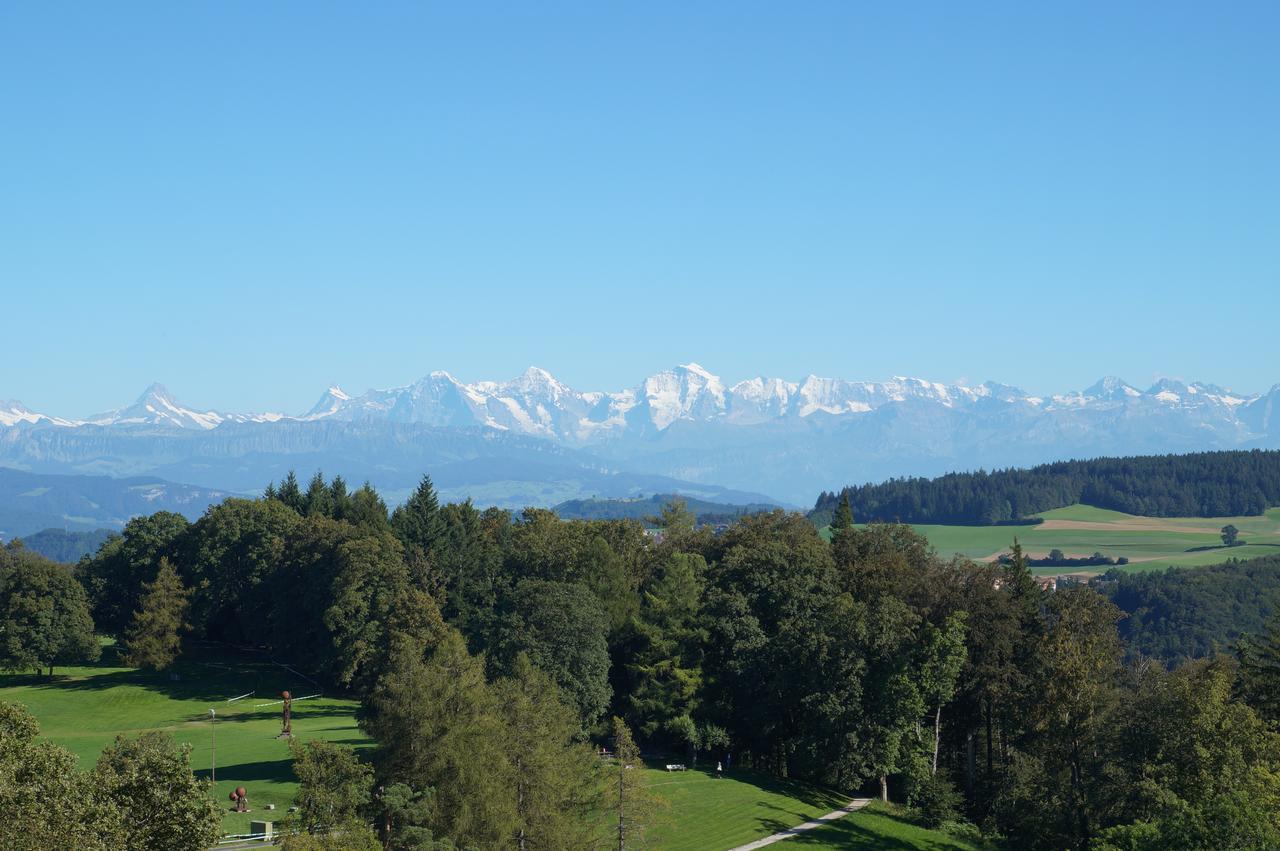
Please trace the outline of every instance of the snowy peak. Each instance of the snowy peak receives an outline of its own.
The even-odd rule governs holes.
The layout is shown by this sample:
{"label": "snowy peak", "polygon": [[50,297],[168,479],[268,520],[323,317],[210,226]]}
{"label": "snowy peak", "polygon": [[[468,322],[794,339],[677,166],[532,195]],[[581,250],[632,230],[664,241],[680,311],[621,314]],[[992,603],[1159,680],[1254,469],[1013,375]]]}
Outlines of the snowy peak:
{"label": "snowy peak", "polygon": [[153,428],[208,431],[227,423],[263,423],[277,420],[410,423],[442,428],[490,429],[544,438],[568,446],[582,447],[637,438],[652,439],[680,423],[746,426],[785,421],[792,430],[805,421],[836,426],[887,408],[909,407],[919,420],[1007,412],[1015,423],[1026,417],[1114,416],[1127,411],[1182,415],[1198,429],[1224,428],[1243,435],[1267,431],[1280,415],[1280,384],[1267,396],[1241,396],[1212,384],[1161,379],[1145,392],[1112,375],[1086,389],[1047,398],[1032,396],[1015,387],[988,381],[981,384],[944,383],[900,375],[884,381],[858,381],[810,375],[799,381],[761,375],[728,386],[721,378],[692,361],[651,375],[632,388],[609,392],[576,390],[535,365],[510,380],[466,383],[439,369],[408,385],[350,395],[337,385],[328,387],[308,412],[288,419],[278,414],[226,414],[185,405],[161,384],[152,384],[132,405],[82,421],[64,420],[31,411],[17,402],[0,402],[0,427],[81,426],[147,426]]}
{"label": "snowy peak", "polygon": [[0,400],[0,426],[15,426],[21,423],[32,424],[45,423],[62,426],[73,426],[75,422],[32,411],[20,402],[13,400]]}
{"label": "snowy peak", "polygon": [[161,384],[153,382],[132,405],[92,417],[87,421],[94,425],[149,425],[206,430],[214,428],[226,419],[215,411],[199,411],[189,408],[177,401],[171,393]]}
{"label": "snowy peak", "polygon": [[345,403],[350,401],[351,397],[347,394],[337,385],[332,385],[325,391],[317,402],[301,419],[308,420],[318,419],[333,415],[338,412]]}
{"label": "snowy peak", "polygon": [[1143,395],[1140,391],[1120,378],[1113,376],[1106,376],[1084,391],[1082,395],[1086,397],[1111,401],[1137,397]]}

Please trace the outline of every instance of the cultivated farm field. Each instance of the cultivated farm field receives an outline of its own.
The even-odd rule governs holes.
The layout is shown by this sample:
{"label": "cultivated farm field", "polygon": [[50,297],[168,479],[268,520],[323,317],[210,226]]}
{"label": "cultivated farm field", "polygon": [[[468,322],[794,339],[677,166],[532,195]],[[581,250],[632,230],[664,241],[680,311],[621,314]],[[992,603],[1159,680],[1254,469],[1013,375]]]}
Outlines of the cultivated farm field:
{"label": "cultivated farm field", "polygon": [[[942,556],[958,554],[978,560],[989,560],[1008,550],[1016,537],[1030,556],[1043,557],[1056,547],[1072,558],[1100,552],[1109,557],[1127,557],[1130,561],[1125,570],[1161,569],[1170,566],[1193,566],[1219,563],[1231,558],[1245,559],[1280,553],[1280,508],[1274,508],[1261,516],[1206,518],[1165,518],[1143,517],[1081,504],[1042,513],[1043,523],[1029,526],[978,526],[918,525],[914,528],[927,537]],[[1221,545],[1220,529],[1229,523],[1236,526],[1245,545],[1228,548]],[[1056,567],[1035,569],[1037,573],[1056,574],[1075,569]],[[1106,568],[1094,567],[1081,569],[1088,572],[1103,572]]]}

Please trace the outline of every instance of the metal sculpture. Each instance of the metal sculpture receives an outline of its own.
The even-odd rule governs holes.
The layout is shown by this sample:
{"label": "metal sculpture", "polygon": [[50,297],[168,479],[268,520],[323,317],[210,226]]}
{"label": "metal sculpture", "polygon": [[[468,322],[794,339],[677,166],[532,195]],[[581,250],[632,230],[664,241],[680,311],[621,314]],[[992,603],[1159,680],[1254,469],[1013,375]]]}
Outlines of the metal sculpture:
{"label": "metal sculpture", "polygon": [[245,813],[249,812],[247,804],[247,791],[242,785],[229,793],[229,798],[235,805],[235,811],[239,813]]}

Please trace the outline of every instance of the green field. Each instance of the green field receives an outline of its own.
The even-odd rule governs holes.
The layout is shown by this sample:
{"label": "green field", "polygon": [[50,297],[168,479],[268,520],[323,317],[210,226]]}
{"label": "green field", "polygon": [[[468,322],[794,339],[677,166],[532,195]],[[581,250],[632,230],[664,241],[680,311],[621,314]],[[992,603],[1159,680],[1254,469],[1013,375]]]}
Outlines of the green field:
{"label": "green field", "polygon": [[[718,780],[710,771],[694,770],[669,774],[661,768],[649,768],[651,789],[667,801],[666,810],[659,815],[654,826],[646,833],[644,846],[671,851],[723,851],[790,828],[843,807],[852,797],[798,782],[782,781],[761,773],[735,771]],[[895,809],[874,803],[870,807],[788,840],[784,848],[794,844],[816,849],[834,848],[920,849],[924,851],[976,851],[980,846],[914,825]]]}
{"label": "green field", "polygon": [[658,814],[655,825],[647,832],[645,846],[672,851],[722,851],[794,826],[837,809],[848,803],[849,797],[801,783],[779,780],[757,772],[733,771],[722,778],[716,778],[713,771],[694,770],[670,773],[661,768],[649,768],[651,790],[667,802],[665,810]]}
{"label": "green field", "polygon": [[[296,698],[319,690],[276,665],[245,659],[230,659],[225,655],[179,661],[169,674],[149,675],[135,669],[114,666],[114,649],[109,647],[98,666],[56,669],[53,682],[31,676],[0,676],[0,700],[25,704],[39,720],[42,734],[79,756],[81,768],[88,769],[117,733],[133,734],[146,730],[166,730],[178,741],[192,744],[192,764],[199,776],[209,777],[216,735],[217,799],[226,809],[223,829],[228,833],[247,833],[249,818],[283,819],[296,791],[287,743],[274,737],[280,732],[280,706],[254,709],[254,705],[277,699],[280,691],[288,688]],[[355,724],[355,701],[319,697],[293,703],[293,731],[300,739],[321,738],[359,746],[370,744]],[[253,815],[233,813],[227,795],[238,785],[246,786]],[[227,699],[256,689],[257,695],[228,704]],[[209,708],[217,710],[216,732],[210,729]],[[268,802],[277,805],[274,812],[263,811]]]}
{"label": "green field", "polygon": [[[1039,514],[1046,522],[1031,526],[960,526],[923,524],[914,526],[944,557],[957,553],[980,561],[1008,551],[1015,536],[1029,554],[1039,557],[1056,548],[1073,557],[1088,556],[1097,551],[1111,557],[1129,557],[1128,570],[1160,569],[1171,565],[1190,566],[1213,564],[1232,558],[1244,559],[1280,553],[1280,507],[1260,516],[1205,518],[1159,518],[1141,517],[1084,505],[1076,505]],[[1231,548],[1222,547],[1218,531],[1229,523],[1236,526],[1245,545]],[[1074,570],[1072,568],[1037,568],[1038,573],[1054,574]],[[1088,572],[1101,572],[1107,568],[1082,568]]]}
{"label": "green field", "polygon": [[786,840],[789,845],[814,851],[835,851],[839,849],[894,849],[898,851],[980,851],[988,846],[953,837],[945,833],[920,827],[910,822],[895,807],[887,807],[877,802],[864,809],[836,821]]}
{"label": "green field", "polygon": [[[162,676],[116,665],[114,648],[108,646],[99,665],[56,669],[54,681],[27,675],[0,676],[0,700],[25,704],[39,719],[42,735],[75,753],[86,771],[118,733],[133,734],[146,730],[164,730],[193,747],[192,764],[199,776],[209,777],[216,734],[217,775],[216,796],[225,809],[224,830],[228,833],[247,833],[249,818],[283,819],[297,789],[286,742],[275,738],[280,729],[280,706],[254,707],[275,699],[286,687],[296,696],[313,693],[314,687],[272,663],[218,654],[185,658]],[[720,780],[704,770],[670,773],[659,767],[647,769],[653,790],[667,802],[647,836],[646,847],[686,851],[727,849],[793,826],[844,806],[849,796],[755,772],[734,771]],[[944,835],[926,832],[888,814],[857,813],[817,832],[838,844],[853,835],[861,845],[833,845],[828,847],[970,848],[963,844],[946,844]],[[299,739],[321,738],[361,747],[371,744],[355,724],[356,702],[329,697],[294,702],[293,729]],[[226,795],[239,784],[248,788],[252,815],[233,813]],[[881,830],[888,845],[865,844]],[[901,844],[918,834],[934,844]],[[251,691],[258,694],[229,704],[226,699]],[[210,707],[217,711],[216,732],[207,717]],[[268,802],[276,805],[276,811],[263,810]]]}

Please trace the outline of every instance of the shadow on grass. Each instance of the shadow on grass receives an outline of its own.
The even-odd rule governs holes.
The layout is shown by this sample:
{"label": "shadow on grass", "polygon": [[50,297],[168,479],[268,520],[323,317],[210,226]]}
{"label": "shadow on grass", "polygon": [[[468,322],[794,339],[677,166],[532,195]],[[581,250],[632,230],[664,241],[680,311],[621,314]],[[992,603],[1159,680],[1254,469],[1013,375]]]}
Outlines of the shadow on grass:
{"label": "shadow on grass", "polygon": [[56,669],[52,680],[43,675],[23,674],[0,677],[0,687],[24,687],[72,691],[101,691],[123,686],[131,686],[158,693],[171,700],[222,703],[228,698],[254,692],[263,701],[275,700],[280,692],[287,689],[298,695],[313,693],[319,689],[272,664],[256,662],[241,662],[222,665],[212,665],[181,659],[165,672],[152,672],[131,668],[122,670],[114,647],[104,648],[103,658],[96,663],[72,667],[90,673],[58,674]]}
{"label": "shadow on grass", "polygon": [[[293,761],[290,757],[284,759],[238,763],[218,766],[219,782],[251,783],[256,781],[295,782],[297,779],[293,771]],[[211,770],[201,769],[193,772],[198,779],[211,779]]]}
{"label": "shadow on grass", "polygon": [[[797,846],[819,846],[828,848],[875,849],[887,849],[893,851],[958,851],[972,847],[941,833],[931,832],[899,811],[885,809],[873,804],[874,809],[864,810],[829,823],[819,828],[794,835],[786,841]],[[914,834],[905,838],[894,833]]]}

